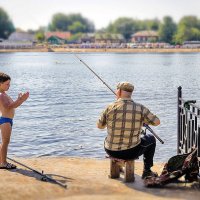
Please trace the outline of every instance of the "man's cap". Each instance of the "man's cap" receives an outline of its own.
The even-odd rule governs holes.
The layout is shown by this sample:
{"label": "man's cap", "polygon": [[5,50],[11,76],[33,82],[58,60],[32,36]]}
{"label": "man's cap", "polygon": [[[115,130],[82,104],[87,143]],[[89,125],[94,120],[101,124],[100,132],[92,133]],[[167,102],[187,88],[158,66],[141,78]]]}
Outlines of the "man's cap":
{"label": "man's cap", "polygon": [[117,89],[118,89],[129,92],[133,92],[134,88],[134,85],[130,84],[132,83],[126,82],[120,82],[119,84],[118,82]]}

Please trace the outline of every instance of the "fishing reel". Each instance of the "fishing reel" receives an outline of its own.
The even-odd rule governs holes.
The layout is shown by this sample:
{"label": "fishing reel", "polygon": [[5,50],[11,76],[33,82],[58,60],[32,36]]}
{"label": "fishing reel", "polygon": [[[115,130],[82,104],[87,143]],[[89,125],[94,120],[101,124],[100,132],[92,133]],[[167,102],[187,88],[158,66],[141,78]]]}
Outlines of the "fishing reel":
{"label": "fishing reel", "polygon": [[164,144],[164,141],[151,129],[148,125],[148,124],[143,123],[143,127],[145,127],[145,130],[142,132],[145,136],[146,134],[146,129],[153,134],[153,136],[157,139],[163,144]]}
{"label": "fishing reel", "polygon": [[42,176],[40,180],[43,181],[47,182],[48,179],[46,178],[48,177]]}
{"label": "fishing reel", "polygon": [[146,131],[147,129],[143,124],[142,130],[141,128],[141,133],[142,135],[146,135]]}
{"label": "fishing reel", "polygon": [[47,182],[48,178],[47,180],[46,174],[45,176],[43,169],[41,175],[43,176],[39,179],[42,181],[43,181]]}

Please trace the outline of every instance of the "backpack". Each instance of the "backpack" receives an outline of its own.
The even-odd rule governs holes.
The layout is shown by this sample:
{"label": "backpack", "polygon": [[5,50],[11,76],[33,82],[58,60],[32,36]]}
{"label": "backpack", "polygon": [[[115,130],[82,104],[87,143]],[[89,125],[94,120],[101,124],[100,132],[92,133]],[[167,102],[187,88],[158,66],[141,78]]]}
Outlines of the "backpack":
{"label": "backpack", "polygon": [[147,177],[144,179],[144,183],[146,187],[160,187],[170,183],[176,183],[180,182],[179,179],[180,177],[184,176],[186,182],[191,182],[196,181],[198,180],[199,170],[197,155],[197,149],[195,149],[191,152],[186,154],[178,155],[171,157],[166,164],[165,164],[160,176],[156,177]]}

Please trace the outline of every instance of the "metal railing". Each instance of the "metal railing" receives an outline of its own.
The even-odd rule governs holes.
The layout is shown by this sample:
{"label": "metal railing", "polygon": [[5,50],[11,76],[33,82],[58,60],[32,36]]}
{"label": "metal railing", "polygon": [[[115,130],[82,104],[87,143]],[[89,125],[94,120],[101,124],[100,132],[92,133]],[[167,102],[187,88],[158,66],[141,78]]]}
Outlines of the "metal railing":
{"label": "metal railing", "polygon": [[193,148],[197,148],[197,153],[199,168],[200,166],[200,107],[199,107],[195,105],[196,101],[197,100],[189,100],[187,101],[183,100],[182,95],[182,88],[180,85],[178,88],[178,105],[177,116],[178,120],[177,127],[177,154],[180,154],[187,153],[191,152]]}

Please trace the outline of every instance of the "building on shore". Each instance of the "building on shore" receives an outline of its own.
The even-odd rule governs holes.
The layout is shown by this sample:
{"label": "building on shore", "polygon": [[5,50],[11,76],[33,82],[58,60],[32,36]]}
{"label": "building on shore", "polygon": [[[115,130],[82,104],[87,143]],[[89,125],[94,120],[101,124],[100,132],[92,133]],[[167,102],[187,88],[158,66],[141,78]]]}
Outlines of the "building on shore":
{"label": "building on shore", "polygon": [[80,43],[95,43],[95,33],[86,33],[82,34],[82,35],[80,39]]}
{"label": "building on shore", "polygon": [[59,45],[66,44],[68,40],[71,36],[71,33],[69,32],[46,32],[45,34],[45,38],[48,43],[50,44]]}
{"label": "building on shore", "polygon": [[35,35],[30,33],[24,32],[15,32],[11,33],[11,34],[8,39],[8,41],[13,42],[34,42],[32,43],[36,42],[36,40]]}
{"label": "building on shore", "polygon": [[48,44],[57,45],[62,45],[67,43],[67,40],[65,39],[60,38],[56,36],[52,36],[47,39]]}
{"label": "building on shore", "polygon": [[200,41],[185,41],[182,46],[184,48],[200,48]]}
{"label": "building on shore", "polygon": [[122,34],[105,33],[104,33],[96,33],[95,36],[95,43],[101,43],[99,44],[104,43],[108,44],[115,43],[120,43],[124,42],[124,38]]}
{"label": "building on shore", "polygon": [[159,38],[158,32],[150,30],[148,31],[142,31],[136,32],[136,33],[132,35],[131,40],[131,42],[136,43],[152,42],[157,42]]}
{"label": "building on shore", "polygon": [[35,35],[30,33],[24,32],[14,32],[9,36],[8,40],[2,40],[0,43],[0,49],[21,49],[34,48],[35,44],[36,44],[36,40]]}

